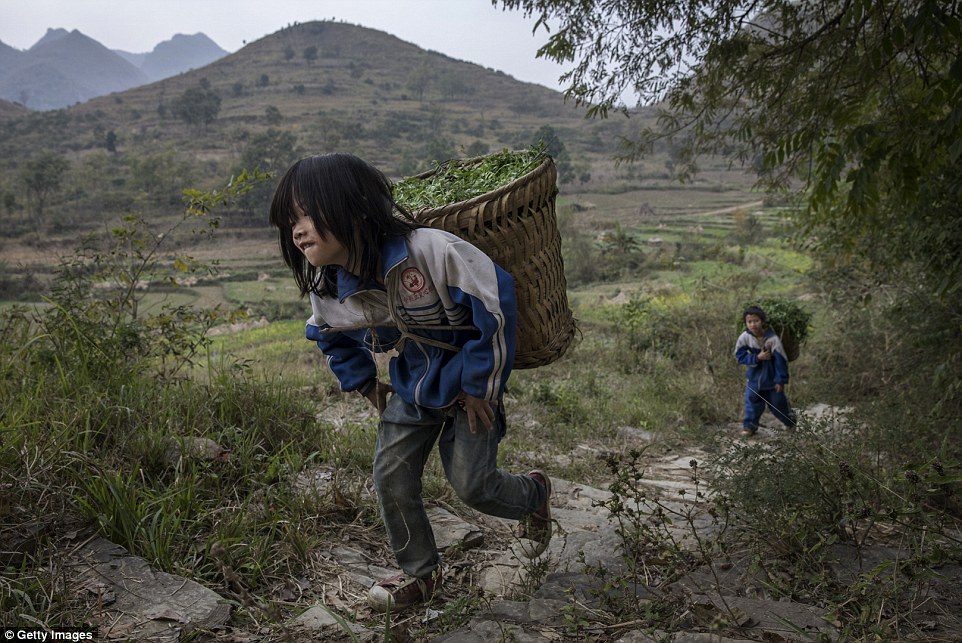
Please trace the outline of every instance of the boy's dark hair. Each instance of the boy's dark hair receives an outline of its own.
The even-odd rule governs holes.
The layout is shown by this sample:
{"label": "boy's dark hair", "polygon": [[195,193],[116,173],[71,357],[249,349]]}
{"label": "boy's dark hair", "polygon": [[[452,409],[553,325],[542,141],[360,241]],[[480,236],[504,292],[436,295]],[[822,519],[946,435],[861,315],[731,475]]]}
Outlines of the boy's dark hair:
{"label": "boy's dark hair", "polygon": [[[310,292],[320,295],[337,296],[336,266],[315,267],[308,262],[293,241],[292,230],[298,210],[310,217],[319,235],[325,237],[331,235],[346,248],[354,269],[364,284],[381,277],[380,250],[384,237],[405,235],[418,226],[408,211],[394,203],[391,183],[382,172],[357,156],[344,153],[331,153],[301,159],[291,166],[281,178],[275,190],[270,210],[270,223],[278,229],[280,248],[285,262],[291,269],[302,296]],[[408,221],[394,216],[395,210],[406,216]]]}
{"label": "boy's dark hair", "polygon": [[763,323],[767,322],[767,318],[765,313],[760,307],[756,306],[749,306],[744,310],[742,318],[744,322],[746,317],[750,314],[756,315],[760,318]]}

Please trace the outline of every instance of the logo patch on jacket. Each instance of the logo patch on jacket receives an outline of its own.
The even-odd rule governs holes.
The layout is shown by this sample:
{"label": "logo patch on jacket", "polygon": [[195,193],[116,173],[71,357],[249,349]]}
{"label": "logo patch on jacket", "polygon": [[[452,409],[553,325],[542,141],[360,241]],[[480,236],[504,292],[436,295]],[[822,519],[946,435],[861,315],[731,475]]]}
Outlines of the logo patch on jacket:
{"label": "logo patch on jacket", "polygon": [[412,293],[418,293],[425,287],[425,278],[418,268],[412,267],[403,271],[401,275],[401,283],[406,290]]}

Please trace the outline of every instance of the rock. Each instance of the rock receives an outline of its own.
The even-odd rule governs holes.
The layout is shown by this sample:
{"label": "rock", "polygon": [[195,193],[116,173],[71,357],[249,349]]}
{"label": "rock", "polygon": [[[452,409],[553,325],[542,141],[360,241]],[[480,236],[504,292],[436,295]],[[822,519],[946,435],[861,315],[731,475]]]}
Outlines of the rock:
{"label": "rock", "polygon": [[184,458],[198,460],[206,460],[211,461],[215,460],[226,461],[230,459],[230,451],[226,449],[213,440],[205,437],[172,437],[167,442],[165,453],[165,460],[169,466],[176,466]]}
{"label": "rock", "polygon": [[[297,629],[313,631],[318,634],[326,629],[332,636],[338,633],[349,634],[364,634],[368,632],[367,628],[351,622],[323,604],[318,604],[309,608],[298,616],[289,621],[290,626]],[[315,637],[315,640],[324,640],[325,636]]]}
{"label": "rock", "polygon": [[224,625],[230,616],[230,603],[213,591],[191,580],[175,575],[152,570],[144,559],[131,555],[122,547],[103,538],[96,538],[77,550],[70,565],[80,571],[73,581],[74,587],[86,593],[96,593],[99,604],[103,609],[98,618],[101,638],[161,641],[179,641],[181,637],[197,629],[208,630]]}
{"label": "rock", "polygon": [[480,546],[484,541],[483,531],[475,525],[469,523],[440,507],[430,507],[426,511],[434,532],[437,548],[442,552],[451,547],[459,547],[463,549],[470,549]]}

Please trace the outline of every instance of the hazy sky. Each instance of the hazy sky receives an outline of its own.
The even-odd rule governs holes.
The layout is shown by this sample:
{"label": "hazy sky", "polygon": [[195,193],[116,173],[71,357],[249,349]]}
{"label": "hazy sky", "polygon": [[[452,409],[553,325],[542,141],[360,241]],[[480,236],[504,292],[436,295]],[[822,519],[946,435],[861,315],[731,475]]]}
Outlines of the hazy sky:
{"label": "hazy sky", "polygon": [[492,5],[491,0],[0,0],[0,41],[18,49],[27,49],[43,36],[48,28],[76,29],[107,47],[135,53],[150,51],[154,46],[178,33],[189,34],[203,32],[225,50],[233,52],[292,23],[335,19],[381,30],[427,49],[433,49],[449,56],[506,72],[518,79],[560,89],[558,78],[565,68],[536,58],[536,50],[549,37],[543,28],[533,35],[534,19],[527,19],[519,11],[504,11]]}

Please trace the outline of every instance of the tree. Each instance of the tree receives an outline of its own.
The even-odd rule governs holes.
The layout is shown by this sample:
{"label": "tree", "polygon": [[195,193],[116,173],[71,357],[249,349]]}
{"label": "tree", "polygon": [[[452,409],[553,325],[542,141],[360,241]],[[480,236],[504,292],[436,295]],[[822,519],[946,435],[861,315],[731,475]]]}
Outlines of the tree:
{"label": "tree", "polygon": [[308,65],[312,64],[318,57],[318,48],[312,45],[305,48],[303,52],[303,56],[305,60]]}
{"label": "tree", "polygon": [[623,256],[631,254],[639,250],[639,244],[635,236],[625,229],[618,222],[614,229],[606,231],[601,237],[602,251],[606,254],[613,254]]}
{"label": "tree", "polygon": [[161,151],[153,153],[129,157],[128,162],[130,169],[131,184],[150,200],[159,204],[171,204],[179,202],[183,189],[189,184],[191,171],[190,165],[178,156],[173,147],[168,145]]}
{"label": "tree", "polygon": [[535,133],[530,143],[533,145],[543,144],[545,148],[545,152],[553,158],[556,164],[559,179],[562,183],[566,183],[574,179],[574,171],[571,165],[570,157],[566,149],[565,145],[558,136],[554,128],[549,125],[544,125]]}
{"label": "tree", "polygon": [[265,118],[268,124],[272,126],[278,125],[283,119],[282,115],[280,111],[277,107],[273,105],[268,105],[265,110]]}
{"label": "tree", "polygon": [[276,178],[300,156],[301,152],[297,145],[297,137],[289,131],[270,128],[266,132],[252,136],[245,148],[236,169],[238,175],[245,170],[270,173],[275,177],[275,181],[262,181],[252,186],[238,201],[239,205],[250,214],[263,213],[268,208],[276,182]]}
{"label": "tree", "polygon": [[878,279],[918,281],[923,290],[962,319],[962,154],[962,8],[958,1],[912,0],[771,0],[761,3],[732,0],[696,0],[680,3],[651,0],[597,0],[593,2],[546,0],[492,0],[537,18],[536,28],[550,24],[557,26],[538,54],[574,67],[561,78],[568,84],[566,95],[601,117],[618,106],[623,90],[634,89],[644,102],[660,104],[658,125],[639,133],[625,159],[636,159],[663,138],[680,141],[682,153],[676,168],[683,176],[700,154],[723,154],[743,164],[761,156],[760,184],[776,190],[798,183],[804,204],[797,217],[799,235],[824,257],[840,258]]}
{"label": "tree", "polygon": [[59,192],[62,187],[65,176],[70,167],[69,161],[60,155],[51,151],[46,151],[40,156],[25,163],[19,173],[19,177],[25,188],[27,199],[38,222],[43,221],[44,211],[51,198]]}
{"label": "tree", "polygon": [[430,66],[425,63],[422,63],[411,70],[406,81],[406,86],[414,95],[419,101],[423,101],[424,95],[431,83],[433,74]]}
{"label": "tree", "polygon": [[213,89],[202,87],[193,87],[187,89],[182,95],[174,100],[171,107],[172,114],[184,121],[190,127],[206,128],[216,118],[219,113],[221,102],[219,95]]}

